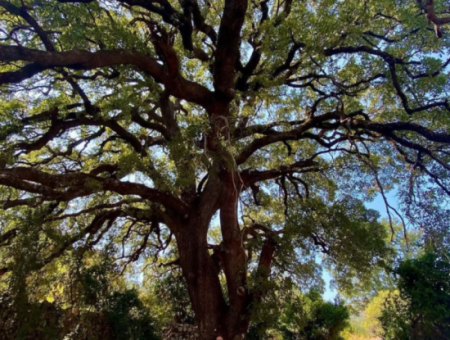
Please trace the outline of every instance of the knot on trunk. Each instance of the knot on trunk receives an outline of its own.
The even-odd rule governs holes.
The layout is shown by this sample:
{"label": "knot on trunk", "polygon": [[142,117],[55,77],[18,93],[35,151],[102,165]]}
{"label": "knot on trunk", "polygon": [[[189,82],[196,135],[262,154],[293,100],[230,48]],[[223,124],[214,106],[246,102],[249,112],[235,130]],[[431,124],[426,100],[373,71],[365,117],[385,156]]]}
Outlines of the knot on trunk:
{"label": "knot on trunk", "polygon": [[246,295],[246,291],[245,287],[241,286],[240,285],[237,289],[237,294],[240,296],[244,296]]}

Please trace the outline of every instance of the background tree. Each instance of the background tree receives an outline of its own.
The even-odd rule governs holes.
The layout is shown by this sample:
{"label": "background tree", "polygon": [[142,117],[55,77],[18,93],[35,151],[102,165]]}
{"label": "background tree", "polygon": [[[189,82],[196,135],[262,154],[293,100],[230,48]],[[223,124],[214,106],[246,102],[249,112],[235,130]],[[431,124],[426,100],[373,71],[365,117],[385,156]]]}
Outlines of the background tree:
{"label": "background tree", "polygon": [[23,270],[13,270],[9,289],[0,289],[0,329],[2,333],[2,339],[9,340],[72,339],[93,340],[106,339],[125,340],[134,339],[139,340],[158,339],[159,330],[149,311],[140,299],[136,289],[127,288],[123,278],[108,252],[90,251],[84,253],[82,258],[77,254],[68,254],[51,263],[45,270],[37,273],[31,271],[25,272],[24,263],[33,263],[32,255],[26,259],[26,247],[14,262]]}
{"label": "background tree", "polygon": [[[181,267],[202,339],[232,339],[248,330],[253,309],[273,299],[275,289],[295,283],[301,287],[320,286],[320,272],[323,266],[335,273],[335,284],[342,289],[351,288],[355,278],[370,283],[371,268],[385,265],[390,252],[385,242],[386,232],[375,211],[366,209],[362,202],[381,194],[391,226],[395,217],[423,228],[426,239],[436,247],[448,244],[446,205],[449,193],[449,157],[448,50],[444,1],[381,0],[315,1],[179,0],[45,0],[0,0],[1,119],[0,124],[2,224],[0,238],[0,274],[7,285],[14,285],[15,252],[35,255],[27,271],[37,272],[74,249],[98,249],[113,243],[119,265],[125,266],[141,259],[157,258],[171,252],[179,256],[172,264]],[[404,216],[388,202],[386,192],[396,186]],[[38,224],[20,223],[35,210],[39,212]],[[219,239],[210,237],[216,223],[220,231]],[[33,248],[23,248],[23,239],[32,240]],[[422,12],[436,28],[437,39]]]}
{"label": "background tree", "polygon": [[342,340],[340,333],[348,326],[349,316],[349,311],[341,302],[337,301],[333,303],[324,301],[318,292],[312,291],[303,296],[299,295],[287,302],[279,320],[280,324],[278,327],[281,332],[283,339],[326,340]]}
{"label": "background tree", "polygon": [[397,268],[399,295],[392,299],[386,301],[386,305],[380,318],[383,327],[385,339],[405,339],[409,340],[448,339],[450,332],[450,264],[447,256],[443,257],[428,253],[417,259],[406,260]]}
{"label": "background tree", "polygon": [[155,276],[151,276],[149,280],[155,281],[152,285],[147,285],[151,290],[147,294],[147,296],[153,297],[154,305],[159,306],[164,310],[163,317],[161,324],[175,322],[180,323],[195,324],[195,318],[189,298],[189,295],[185,280],[183,278],[180,270],[176,270],[160,276],[160,279],[156,281],[155,280]]}
{"label": "background tree", "polygon": [[[382,290],[373,295],[364,305],[364,309],[353,311],[354,314],[350,321],[350,326],[343,333],[343,337],[347,340],[363,340],[376,339],[382,337],[383,331],[382,323],[380,319],[385,311],[387,305],[393,305],[395,302],[404,303],[399,296],[399,291],[392,287],[391,290]],[[401,327],[399,322],[397,326]],[[402,322],[402,320],[396,320]]]}

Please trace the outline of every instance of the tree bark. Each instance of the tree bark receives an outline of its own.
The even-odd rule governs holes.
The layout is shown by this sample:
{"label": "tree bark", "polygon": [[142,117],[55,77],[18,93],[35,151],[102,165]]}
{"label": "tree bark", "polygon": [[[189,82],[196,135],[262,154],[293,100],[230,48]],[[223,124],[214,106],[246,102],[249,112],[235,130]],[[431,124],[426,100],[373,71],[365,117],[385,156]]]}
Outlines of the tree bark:
{"label": "tree bark", "polygon": [[194,206],[191,210],[189,214],[184,216],[179,225],[175,233],[180,259],[180,264],[188,289],[193,309],[196,315],[201,339],[214,339],[219,335],[221,330],[219,326],[220,321],[226,312],[226,304],[225,299],[217,273],[217,267],[209,254],[207,238],[208,229],[210,225],[212,217],[219,208],[219,202],[220,192],[218,192],[220,187],[218,178],[212,174],[209,179],[201,196],[194,202]]}
{"label": "tree bark", "polygon": [[[201,339],[208,340],[215,339],[220,336],[225,340],[233,339],[247,331],[249,323],[249,310],[250,300],[246,284],[247,270],[247,259],[242,243],[242,237],[238,221],[238,199],[242,186],[237,175],[223,170],[218,173],[210,172],[209,179],[202,194],[198,199],[192,211],[181,220],[175,232],[182,271],[187,284],[191,301],[197,320]],[[209,251],[207,236],[213,215],[220,210],[220,221],[223,238],[222,244],[214,249],[214,255]],[[219,277],[221,269],[225,275],[227,292],[223,291]]]}
{"label": "tree bark", "polygon": [[184,277],[186,281],[193,309],[196,315],[201,339],[214,339],[221,334],[220,322],[223,318],[226,312],[226,304],[214,262],[208,252],[206,236],[198,229],[203,229],[202,220],[193,217],[187,224],[182,226],[182,230],[177,236],[177,242],[180,259],[180,263]]}

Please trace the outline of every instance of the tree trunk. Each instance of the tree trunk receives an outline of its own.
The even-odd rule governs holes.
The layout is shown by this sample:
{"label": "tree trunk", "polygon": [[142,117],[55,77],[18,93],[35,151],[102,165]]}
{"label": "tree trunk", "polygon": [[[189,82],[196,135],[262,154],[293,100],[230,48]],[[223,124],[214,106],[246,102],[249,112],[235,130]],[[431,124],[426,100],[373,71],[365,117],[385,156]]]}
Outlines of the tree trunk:
{"label": "tree trunk", "polygon": [[215,264],[208,251],[206,236],[199,233],[197,229],[201,225],[199,219],[193,218],[189,222],[177,236],[177,241],[181,268],[188,287],[191,303],[197,319],[200,334],[202,339],[209,340],[214,339],[220,334],[219,324],[226,312],[226,304],[220,283]]}
{"label": "tree trunk", "polygon": [[[237,202],[241,186],[240,182],[229,173],[217,175],[211,174],[209,179],[201,196],[195,204],[197,206],[181,221],[176,233],[175,232],[182,271],[187,284],[192,306],[196,315],[201,339],[206,340],[214,340],[219,336],[226,340],[230,340],[247,331],[249,320],[248,310],[249,300],[246,284],[246,270],[247,264],[237,217]],[[216,246],[213,252],[208,247],[207,236],[212,217],[220,209],[220,219],[223,241],[220,246]],[[218,276],[222,268],[226,279],[228,300],[226,298]]]}

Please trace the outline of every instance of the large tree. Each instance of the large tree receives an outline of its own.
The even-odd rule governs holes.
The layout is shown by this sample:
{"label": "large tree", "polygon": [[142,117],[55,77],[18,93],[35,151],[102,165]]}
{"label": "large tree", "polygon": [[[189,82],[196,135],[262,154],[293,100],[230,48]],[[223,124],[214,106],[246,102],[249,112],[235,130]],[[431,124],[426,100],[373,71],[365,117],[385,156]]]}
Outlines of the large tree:
{"label": "large tree", "polygon": [[[5,279],[14,268],[13,255],[26,231],[32,230],[35,240],[33,270],[39,270],[71,249],[100,247],[115,241],[122,266],[143,258],[174,254],[174,260],[165,265],[181,267],[202,339],[232,339],[248,330],[251,312],[270,294],[270,289],[288,277],[302,279],[304,272],[316,272],[322,263],[337,273],[336,285],[350,284],[353,275],[362,275],[387,256],[384,226],[378,222],[378,213],[366,209],[362,202],[381,194],[391,226],[397,219],[424,226],[427,238],[446,242],[444,201],[449,193],[450,125],[448,94],[449,37],[445,33],[445,1],[381,0],[264,0],[260,1],[234,0],[0,0],[1,119],[0,124],[2,224],[0,236],[0,274]],[[393,207],[387,192],[396,187],[402,211]]]}

